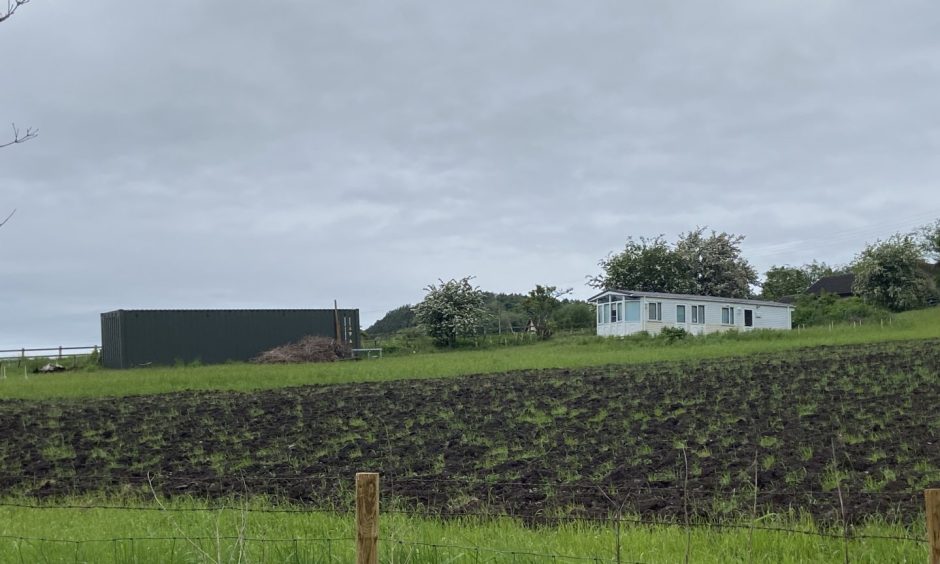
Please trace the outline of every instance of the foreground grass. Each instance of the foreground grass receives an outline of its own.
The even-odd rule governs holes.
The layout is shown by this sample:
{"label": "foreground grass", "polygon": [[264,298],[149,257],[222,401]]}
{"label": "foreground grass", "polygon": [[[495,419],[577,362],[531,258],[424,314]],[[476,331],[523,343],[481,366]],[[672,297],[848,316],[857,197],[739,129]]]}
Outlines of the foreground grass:
{"label": "foreground grass", "polygon": [[[43,504],[42,508],[21,507],[35,502],[12,498],[0,503],[0,561],[5,562],[318,562],[351,562],[354,558],[354,524],[351,515],[328,512],[301,511],[299,507],[271,506],[267,501],[230,502],[228,509],[189,499],[135,504],[136,509],[120,508],[122,504],[95,498],[83,498]],[[836,531],[821,531],[805,520],[768,515],[758,520],[759,527],[793,528],[808,534],[743,528],[723,529],[696,526],[688,530],[677,524],[622,525],[619,532],[609,523],[572,522],[552,527],[526,527],[508,518],[482,520],[477,518],[443,521],[391,512],[380,517],[380,562],[442,563],[447,562],[615,562],[618,543],[622,562],[669,563],[684,561],[687,550],[693,562],[843,562],[847,551],[852,562],[923,562],[927,555],[926,543],[911,540],[863,539],[843,540]],[[909,528],[883,523],[874,523],[855,529],[854,535],[924,538],[923,522]],[[815,536],[817,532],[837,533],[835,537]]]}
{"label": "foreground grass", "polygon": [[93,372],[26,375],[9,366],[6,379],[0,379],[0,398],[34,399],[76,397],[115,397],[192,390],[222,389],[242,391],[304,385],[446,377],[532,369],[567,368],[723,357],[792,350],[807,347],[904,340],[940,338],[940,307],[897,315],[889,324],[849,325],[789,331],[765,331],[746,334],[714,335],[668,344],[660,339],[609,339],[593,337],[577,337],[521,346],[411,355],[356,362],[276,366],[268,365],[234,364],[178,368],[150,368],[120,371],[103,370]]}

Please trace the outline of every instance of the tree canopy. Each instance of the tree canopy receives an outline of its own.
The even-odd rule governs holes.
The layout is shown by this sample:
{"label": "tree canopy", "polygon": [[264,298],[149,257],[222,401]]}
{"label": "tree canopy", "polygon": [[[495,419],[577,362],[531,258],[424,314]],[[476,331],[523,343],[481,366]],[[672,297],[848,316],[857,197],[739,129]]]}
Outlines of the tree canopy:
{"label": "tree canopy", "polygon": [[850,265],[830,265],[824,262],[814,260],[810,263],[804,264],[801,268],[807,275],[809,279],[809,286],[822,278],[828,276],[847,274],[851,273],[852,269]]}
{"label": "tree canopy", "polygon": [[712,230],[710,235],[704,236],[705,228],[699,228],[680,236],[675,248],[691,277],[694,294],[735,298],[747,298],[751,296],[751,285],[758,282],[757,272],[742,255],[740,246],[745,237],[724,232],[718,233]]}
{"label": "tree canopy", "polygon": [[772,266],[765,274],[764,281],[762,285],[761,298],[768,300],[777,300],[786,296],[792,296],[802,294],[811,285],[810,275],[802,268],[786,266]]}
{"label": "tree canopy", "polygon": [[559,291],[556,286],[537,285],[534,289],[529,292],[523,303],[523,307],[534,325],[537,336],[541,339],[547,339],[552,335],[554,328],[553,315],[561,307],[560,297],[570,292],[570,290]]}
{"label": "tree canopy", "polygon": [[933,223],[929,224],[922,227],[919,232],[922,248],[925,254],[934,261],[935,264],[940,264],[940,218]]}
{"label": "tree canopy", "polygon": [[423,301],[413,308],[416,319],[438,346],[454,346],[459,336],[471,334],[478,329],[487,314],[485,306],[485,293],[471,284],[472,276],[468,276],[458,280],[454,279],[447,281],[439,280],[440,285],[431,284],[425,288],[427,293]]}
{"label": "tree canopy", "polygon": [[561,299],[561,305],[552,313],[552,321],[555,328],[562,330],[594,329],[596,322],[596,311],[593,305],[583,301],[577,300]]}
{"label": "tree canopy", "polygon": [[681,258],[666,241],[662,235],[650,239],[643,237],[636,239],[629,237],[626,242],[624,250],[616,254],[610,254],[598,263],[604,273],[589,279],[589,285],[599,289],[627,289],[641,291],[654,291],[674,293],[690,293],[692,288],[690,276]]}
{"label": "tree canopy", "polygon": [[761,294],[762,299],[777,300],[786,296],[795,296],[803,294],[809,286],[826,276],[851,273],[851,268],[844,266],[832,266],[815,260],[800,267],[782,266],[772,266],[765,274]]}
{"label": "tree canopy", "polygon": [[588,284],[600,289],[618,289],[704,295],[738,298],[751,297],[751,285],[758,282],[757,273],[743,256],[740,246],[745,236],[713,231],[706,235],[705,228],[698,228],[680,235],[675,245],[670,245],[662,235],[650,239],[642,237],[638,239],[628,238],[624,250],[619,253],[609,255],[598,263],[603,273],[590,278]]}
{"label": "tree canopy", "polygon": [[868,245],[856,258],[853,268],[855,275],[854,292],[873,304],[895,311],[902,311],[922,307],[927,304],[928,299],[937,294],[934,279],[927,273],[926,264],[923,259],[923,246],[911,235],[896,234],[887,240]]}

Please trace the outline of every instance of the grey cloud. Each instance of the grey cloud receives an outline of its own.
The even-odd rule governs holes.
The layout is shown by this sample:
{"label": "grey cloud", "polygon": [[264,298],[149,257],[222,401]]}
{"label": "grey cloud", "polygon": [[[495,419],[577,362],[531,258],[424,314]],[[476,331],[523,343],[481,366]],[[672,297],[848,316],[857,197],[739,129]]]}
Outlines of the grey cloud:
{"label": "grey cloud", "polygon": [[398,304],[419,301],[425,284],[473,273],[488,290],[524,291],[541,282],[574,287],[585,296],[584,276],[596,272],[596,261],[634,235],[676,234],[702,224],[748,236],[744,247],[760,270],[776,263],[850,259],[866,242],[939,216],[940,118],[935,110],[940,81],[940,8],[930,1],[867,5],[845,2],[721,2],[710,6],[674,2],[529,2],[481,4],[450,2],[281,2],[269,5],[175,0],[145,9],[132,3],[30,4],[0,28],[0,49],[29,55],[9,58],[0,97],[1,117],[41,128],[40,139],[0,153],[0,205],[19,208],[15,221],[0,230],[0,310],[15,326],[0,327],[0,347],[96,339],[98,312],[119,307],[328,307],[334,298],[363,310],[366,323]]}

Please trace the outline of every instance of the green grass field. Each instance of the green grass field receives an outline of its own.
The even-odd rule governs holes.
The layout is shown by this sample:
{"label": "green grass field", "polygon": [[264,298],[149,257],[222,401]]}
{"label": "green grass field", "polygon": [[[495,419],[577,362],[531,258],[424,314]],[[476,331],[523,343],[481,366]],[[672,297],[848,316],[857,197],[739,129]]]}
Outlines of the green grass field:
{"label": "green grass field", "polygon": [[[380,517],[380,562],[412,563],[491,562],[615,562],[619,543],[621,562],[664,563],[683,562],[687,551],[691,562],[702,563],[753,562],[759,563],[844,562],[847,555],[855,563],[924,562],[927,556],[926,543],[878,538],[858,538],[844,542],[838,529],[820,531],[809,522],[768,515],[739,528],[684,527],[676,524],[622,525],[619,531],[610,523],[571,522],[551,527],[527,527],[509,518],[437,520],[392,513]],[[158,562],[162,563],[223,562],[352,562],[354,558],[354,524],[351,516],[280,506],[276,509],[298,512],[271,513],[272,505],[259,499],[248,504],[232,500],[226,508],[193,500],[138,503],[135,510],[94,508],[101,505],[121,505],[114,499],[77,498],[58,501],[59,505],[33,510],[0,503],[0,562]],[[925,538],[922,524],[907,528],[874,522],[854,529],[854,536]],[[777,527],[802,531],[788,533],[765,530]],[[802,533],[828,533],[831,537]]]}
{"label": "green grass field", "polygon": [[692,339],[669,344],[660,339],[609,339],[585,336],[564,338],[529,345],[406,355],[354,362],[276,366],[270,365],[236,364],[186,367],[146,368],[119,371],[103,370],[42,375],[24,375],[15,363],[7,365],[7,378],[0,380],[0,398],[33,399],[79,397],[114,397],[193,390],[219,389],[245,391],[283,387],[422,378],[440,378],[474,374],[486,374],[528,369],[567,368],[680,360],[690,360],[776,352],[807,347],[887,341],[940,338],[940,307],[897,315],[889,323],[858,326],[843,325],[788,331],[767,331],[744,334],[724,334]]}

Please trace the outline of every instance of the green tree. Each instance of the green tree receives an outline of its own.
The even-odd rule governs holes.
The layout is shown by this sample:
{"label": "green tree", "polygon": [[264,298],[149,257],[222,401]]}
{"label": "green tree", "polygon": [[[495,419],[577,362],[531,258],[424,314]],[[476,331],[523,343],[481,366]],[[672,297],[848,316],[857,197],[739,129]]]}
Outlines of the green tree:
{"label": "green tree", "polygon": [[600,289],[615,289],[677,293],[689,293],[693,290],[689,273],[685,262],[660,235],[651,239],[643,237],[638,238],[628,237],[624,250],[616,254],[610,254],[598,263],[604,272],[589,279],[588,285]]}
{"label": "green tree", "polygon": [[710,235],[704,236],[705,228],[699,228],[680,236],[675,248],[691,279],[692,293],[700,295],[736,298],[747,298],[751,296],[751,285],[756,285],[758,281],[757,273],[743,256],[740,246],[745,237],[724,232],[718,233],[712,230]]}
{"label": "green tree", "polygon": [[856,258],[853,267],[855,275],[854,292],[870,303],[895,311],[903,311],[924,306],[929,298],[935,294],[937,288],[932,278],[927,274],[923,260],[923,246],[911,235],[896,234],[886,241],[879,241],[866,247]]}
{"label": "green tree", "polygon": [[830,265],[824,262],[814,260],[810,263],[804,264],[801,268],[807,275],[809,279],[809,286],[824,277],[852,273],[851,267],[847,265]]}
{"label": "green tree", "polygon": [[483,327],[486,333],[508,333],[520,330],[526,326],[528,319],[522,306],[525,296],[521,294],[492,293],[486,292],[486,300],[487,316],[483,323]]}
{"label": "green tree", "polygon": [[851,273],[851,268],[847,266],[832,266],[826,263],[814,260],[800,267],[774,266],[766,272],[761,295],[765,299],[775,300],[785,296],[791,296],[803,294],[807,288],[823,277]]}
{"label": "green tree", "polygon": [[922,249],[927,258],[932,259],[933,263],[930,274],[932,276],[935,286],[940,286],[940,219],[937,219],[934,223],[926,225],[921,228],[919,233],[921,240]]}
{"label": "green tree", "polygon": [[468,276],[458,280],[454,279],[447,281],[439,280],[439,286],[433,284],[424,288],[427,293],[423,301],[413,308],[415,318],[433,340],[437,346],[454,346],[460,336],[472,334],[481,324],[487,315],[484,292],[470,283],[472,276]]}
{"label": "green tree", "polygon": [[529,292],[523,303],[523,308],[528,315],[530,320],[534,325],[538,338],[543,340],[547,339],[552,335],[554,327],[552,316],[561,305],[559,298],[572,290],[558,291],[555,286],[547,286],[538,285]]}
{"label": "green tree", "polygon": [[924,252],[928,257],[932,258],[935,264],[940,265],[940,218],[933,223],[926,225],[921,228],[919,233],[921,241],[921,245]]}
{"label": "green tree", "polygon": [[555,326],[561,330],[594,329],[596,325],[596,310],[593,305],[583,301],[566,299],[561,302],[560,307],[553,314],[552,319]]}
{"label": "green tree", "polygon": [[805,269],[786,266],[772,266],[765,274],[764,281],[762,287],[761,298],[768,300],[777,300],[785,296],[793,296],[803,294],[807,288],[811,283],[810,276]]}
{"label": "green tree", "polygon": [[745,237],[722,232],[705,235],[705,228],[700,228],[681,235],[675,245],[668,244],[662,235],[652,239],[642,238],[638,239],[628,238],[625,248],[621,253],[609,255],[598,263],[604,273],[589,279],[589,285],[601,289],[617,289],[692,294],[739,298],[745,298],[751,295],[750,285],[758,283],[757,273],[742,256],[740,245]]}

